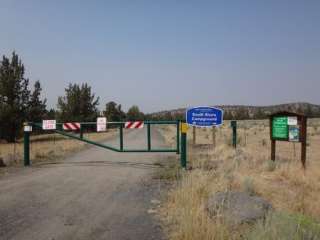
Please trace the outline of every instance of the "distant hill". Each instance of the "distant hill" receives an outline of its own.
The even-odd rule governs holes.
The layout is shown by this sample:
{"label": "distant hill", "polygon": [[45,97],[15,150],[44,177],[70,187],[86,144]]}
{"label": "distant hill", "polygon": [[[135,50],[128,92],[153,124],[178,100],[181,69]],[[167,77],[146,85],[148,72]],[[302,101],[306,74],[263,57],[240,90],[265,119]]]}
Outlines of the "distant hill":
{"label": "distant hill", "polygon": [[[228,105],[214,106],[224,110],[224,119],[235,119],[239,120],[244,119],[263,119],[267,118],[271,114],[280,111],[287,111],[299,113],[307,115],[309,117],[320,117],[320,105],[311,104],[309,103],[299,102],[297,103],[292,103],[275,105],[267,106],[256,106],[234,105]],[[185,119],[185,114],[186,108],[177,109],[157,112],[146,115],[150,119],[160,120],[167,119],[175,120],[176,119]]]}

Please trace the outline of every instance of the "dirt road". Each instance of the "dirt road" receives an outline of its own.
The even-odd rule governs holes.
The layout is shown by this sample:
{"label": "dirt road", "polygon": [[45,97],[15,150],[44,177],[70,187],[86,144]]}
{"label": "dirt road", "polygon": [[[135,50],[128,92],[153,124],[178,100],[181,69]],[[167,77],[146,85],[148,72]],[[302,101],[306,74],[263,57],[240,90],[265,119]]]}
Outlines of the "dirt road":
{"label": "dirt road", "polygon": [[[153,163],[166,156],[174,154],[166,153],[157,154],[151,153],[117,153],[96,147],[92,147],[76,154],[60,163],[44,164],[19,171],[8,176],[0,178],[0,239],[29,240],[91,239],[106,239],[110,240],[127,239],[164,239],[161,229],[154,217],[147,212],[153,207],[151,200],[158,197],[161,187],[151,176],[153,171],[156,167]],[[126,134],[125,145],[132,147],[146,147],[145,132],[141,130],[133,130]],[[152,131],[154,145],[163,146],[163,141],[158,132]],[[119,140],[114,139],[106,143],[117,145]]]}

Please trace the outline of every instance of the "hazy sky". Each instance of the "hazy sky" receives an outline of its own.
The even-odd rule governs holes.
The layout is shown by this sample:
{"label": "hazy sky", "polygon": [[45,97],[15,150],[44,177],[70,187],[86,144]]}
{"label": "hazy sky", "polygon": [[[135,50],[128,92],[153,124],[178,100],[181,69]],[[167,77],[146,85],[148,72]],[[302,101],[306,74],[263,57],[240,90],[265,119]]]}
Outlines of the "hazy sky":
{"label": "hazy sky", "polygon": [[247,1],[243,0],[225,1],[152,0],[84,1],[34,1],[0,0],[0,54],[9,55],[14,50],[20,55],[27,69],[27,75],[32,81],[40,80],[50,106],[56,107],[57,96],[64,94],[64,89],[70,82],[77,83],[88,82],[101,98],[100,107],[110,100],[122,103],[125,109],[134,104],[139,105],[143,111],[149,112],[180,107],[199,105],[242,104],[263,105],[296,101],[305,101],[320,104],[320,0],[289,0]]}

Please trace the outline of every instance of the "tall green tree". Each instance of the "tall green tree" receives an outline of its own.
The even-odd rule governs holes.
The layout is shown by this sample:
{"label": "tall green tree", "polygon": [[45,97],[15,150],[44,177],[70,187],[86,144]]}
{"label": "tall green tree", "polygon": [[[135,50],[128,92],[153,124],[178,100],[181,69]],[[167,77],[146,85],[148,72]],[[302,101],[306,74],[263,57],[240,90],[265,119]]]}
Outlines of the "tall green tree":
{"label": "tall green tree", "polygon": [[0,138],[5,139],[11,142],[15,141],[16,138],[20,132],[22,124],[27,118],[29,103],[30,92],[28,89],[29,80],[24,77],[25,72],[25,68],[21,60],[17,54],[14,51],[10,59],[5,56],[4,55],[0,64],[0,131]]}
{"label": "tall green tree", "polygon": [[98,111],[97,107],[99,104],[99,97],[96,97],[94,93],[92,93],[91,87],[86,83],[80,85],[76,84],[69,84],[68,88],[65,89],[65,96],[59,97],[57,106],[59,111],[59,121],[94,121],[98,115]]}
{"label": "tall green tree", "polygon": [[56,110],[52,108],[48,111],[47,112],[45,118],[50,119],[56,119]]}
{"label": "tall green tree", "polygon": [[122,109],[122,108],[121,104],[118,104],[113,101],[111,101],[107,103],[105,108],[104,115],[105,116],[107,117],[108,121],[121,121],[125,119],[126,115]]}
{"label": "tall green tree", "polygon": [[140,111],[139,107],[135,105],[131,106],[133,107],[130,107],[127,113],[127,120],[132,121],[139,120],[143,120],[144,118],[144,113]]}
{"label": "tall green tree", "polygon": [[34,85],[34,89],[30,97],[29,108],[28,120],[35,122],[40,122],[46,115],[46,99],[42,100],[40,98],[42,89],[39,81],[36,81]]}

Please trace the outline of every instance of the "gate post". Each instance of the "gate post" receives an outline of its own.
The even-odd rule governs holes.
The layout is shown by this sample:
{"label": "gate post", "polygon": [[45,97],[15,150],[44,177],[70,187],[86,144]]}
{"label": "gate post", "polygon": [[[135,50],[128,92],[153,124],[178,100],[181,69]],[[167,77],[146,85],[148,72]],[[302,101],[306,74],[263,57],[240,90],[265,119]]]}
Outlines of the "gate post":
{"label": "gate post", "polygon": [[185,169],[187,168],[187,130],[188,128],[186,123],[181,123],[181,154],[180,158],[181,162],[181,167]]}
{"label": "gate post", "polygon": [[123,152],[123,125],[121,122],[119,130],[120,132],[119,131],[120,134],[119,138],[120,142],[120,151]]}
{"label": "gate post", "polygon": [[29,166],[30,164],[30,129],[31,125],[30,127],[26,122],[24,125],[24,166]]}
{"label": "gate post", "polygon": [[151,151],[151,128],[150,123],[147,123],[147,141],[148,151]]}
{"label": "gate post", "polygon": [[83,136],[83,126],[84,125],[80,124],[80,137],[82,140]]}
{"label": "gate post", "polygon": [[212,126],[212,140],[213,148],[217,147],[216,146],[216,127],[214,126]]}
{"label": "gate post", "polygon": [[193,145],[197,144],[196,143],[196,127],[195,126],[191,127],[193,128]]}

